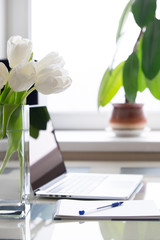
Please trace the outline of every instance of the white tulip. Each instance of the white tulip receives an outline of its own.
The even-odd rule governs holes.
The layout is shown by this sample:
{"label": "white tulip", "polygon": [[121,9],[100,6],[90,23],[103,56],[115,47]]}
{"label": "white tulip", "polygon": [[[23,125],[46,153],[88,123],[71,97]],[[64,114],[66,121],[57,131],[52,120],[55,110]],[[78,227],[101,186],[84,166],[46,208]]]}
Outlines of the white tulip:
{"label": "white tulip", "polygon": [[47,55],[41,60],[37,63],[37,64],[38,71],[40,71],[45,68],[49,66],[57,64],[61,67],[63,67],[65,63],[62,57],[60,56],[59,55],[57,52],[52,52]]}
{"label": "white tulip", "polygon": [[10,67],[12,68],[18,64],[23,64],[28,62],[31,56],[32,52],[32,42],[28,39],[23,38],[20,36],[13,36],[11,37],[10,37],[7,43],[7,55]]}
{"label": "white tulip", "polygon": [[35,62],[32,61],[26,64],[19,64],[14,67],[10,72],[9,78],[8,80],[9,86],[14,90],[12,91],[18,92],[27,90],[35,83],[36,77],[36,73]]}
{"label": "white tulip", "polygon": [[8,70],[6,66],[4,66],[6,65],[1,62],[0,63],[0,88],[1,90],[6,83],[7,83],[8,77]]}
{"label": "white tulip", "polygon": [[64,90],[71,85],[71,78],[69,77],[67,72],[58,65],[53,65],[55,66],[50,66],[43,69],[39,72],[38,72],[36,81],[35,86],[36,90],[43,94],[47,94],[56,93],[60,92]]}

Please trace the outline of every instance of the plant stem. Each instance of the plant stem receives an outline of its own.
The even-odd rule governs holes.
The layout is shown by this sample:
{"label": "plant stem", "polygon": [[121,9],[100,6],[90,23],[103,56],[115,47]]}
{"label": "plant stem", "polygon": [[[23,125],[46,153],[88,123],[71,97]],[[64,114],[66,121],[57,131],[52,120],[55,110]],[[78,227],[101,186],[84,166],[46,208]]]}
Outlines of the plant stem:
{"label": "plant stem", "polygon": [[126,97],[125,99],[125,103],[129,103],[128,99]]}
{"label": "plant stem", "polygon": [[35,90],[37,89],[34,87],[33,87],[28,91],[26,92],[22,98],[21,103],[22,105],[30,93],[34,91]]}
{"label": "plant stem", "polygon": [[8,160],[12,154],[12,151],[11,153],[8,149],[5,156],[5,157],[0,167],[0,175],[2,173],[8,161]]}
{"label": "plant stem", "polygon": [[11,88],[4,102],[4,103],[8,103],[7,102],[13,91]]}
{"label": "plant stem", "polygon": [[22,190],[23,184],[23,173],[24,175],[23,170],[23,161],[24,161],[22,152],[22,148],[21,143],[18,148],[18,153],[20,168],[20,200],[22,200],[22,192],[23,188]]}
{"label": "plant stem", "polygon": [[144,29],[143,27],[140,32],[136,42],[133,49],[133,52],[137,52],[139,43],[143,35]]}

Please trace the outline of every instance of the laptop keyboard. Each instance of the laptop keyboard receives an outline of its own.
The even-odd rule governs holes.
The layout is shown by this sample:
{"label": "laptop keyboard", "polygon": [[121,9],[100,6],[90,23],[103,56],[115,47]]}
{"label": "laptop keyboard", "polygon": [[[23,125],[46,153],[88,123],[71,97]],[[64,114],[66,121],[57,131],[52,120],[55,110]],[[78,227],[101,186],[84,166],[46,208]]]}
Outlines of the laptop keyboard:
{"label": "laptop keyboard", "polygon": [[57,193],[64,194],[68,193],[81,194],[86,194],[92,191],[93,190],[102,182],[107,178],[107,176],[99,175],[98,176],[92,175],[90,177],[88,173],[87,175],[79,176],[75,175],[71,176],[65,178],[65,181],[64,181],[57,186],[49,190],[50,193]]}

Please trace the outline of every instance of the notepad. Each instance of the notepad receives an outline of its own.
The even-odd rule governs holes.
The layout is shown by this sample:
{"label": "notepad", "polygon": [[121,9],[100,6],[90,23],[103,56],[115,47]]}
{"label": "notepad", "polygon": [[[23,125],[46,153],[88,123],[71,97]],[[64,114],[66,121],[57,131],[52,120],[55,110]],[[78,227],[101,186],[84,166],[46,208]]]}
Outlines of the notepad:
{"label": "notepad", "polygon": [[133,219],[142,219],[140,220],[147,219],[160,219],[160,212],[157,207],[154,201],[144,200],[134,200],[126,201],[121,205],[117,207],[109,208],[98,210],[93,211],[87,214],[82,215],[78,215],[80,210],[84,210],[87,212],[86,210],[92,209],[92,210],[102,206],[111,204],[114,202],[112,201],[99,201],[67,200],[58,200],[57,202],[57,206],[56,211],[54,217],[54,219],[61,219],[82,220],[93,220],[118,219],[124,220]]}

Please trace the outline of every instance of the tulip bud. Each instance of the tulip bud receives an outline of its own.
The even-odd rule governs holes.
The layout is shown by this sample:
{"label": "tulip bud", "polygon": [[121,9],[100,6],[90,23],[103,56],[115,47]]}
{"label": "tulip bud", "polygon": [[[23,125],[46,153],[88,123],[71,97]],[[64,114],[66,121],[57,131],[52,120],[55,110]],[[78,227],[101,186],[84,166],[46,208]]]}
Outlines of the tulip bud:
{"label": "tulip bud", "polygon": [[6,83],[7,83],[8,77],[8,70],[6,66],[4,66],[6,65],[1,62],[0,63],[0,88],[1,90]]}
{"label": "tulip bud", "polygon": [[63,58],[60,56],[59,55],[57,52],[52,52],[50,53],[43,58],[43,59],[39,61],[37,65],[38,71],[40,71],[45,68],[49,66],[57,64],[61,67],[63,67],[65,63],[64,62]]}
{"label": "tulip bud", "polygon": [[47,67],[41,70],[37,75],[36,84],[35,82],[35,87],[40,93],[45,94],[57,93],[62,91],[64,90],[71,85],[71,79],[68,75],[68,73],[63,69],[59,67],[61,66],[56,65],[54,66]]}
{"label": "tulip bud", "polygon": [[17,65],[11,70],[8,81],[9,82],[9,86],[14,90],[12,91],[18,92],[27,90],[35,83],[36,77],[36,73],[35,62],[32,61],[26,64],[19,64]]}
{"label": "tulip bud", "polygon": [[7,55],[10,67],[12,68],[18,64],[22,63],[23,64],[28,62],[32,53],[32,43],[29,39],[25,39],[20,36],[13,36],[11,37],[10,37],[7,43]]}

